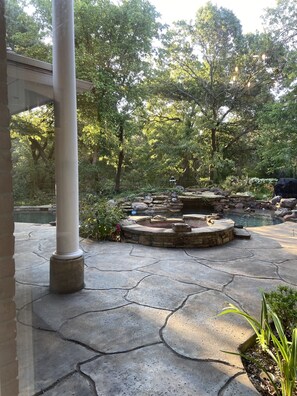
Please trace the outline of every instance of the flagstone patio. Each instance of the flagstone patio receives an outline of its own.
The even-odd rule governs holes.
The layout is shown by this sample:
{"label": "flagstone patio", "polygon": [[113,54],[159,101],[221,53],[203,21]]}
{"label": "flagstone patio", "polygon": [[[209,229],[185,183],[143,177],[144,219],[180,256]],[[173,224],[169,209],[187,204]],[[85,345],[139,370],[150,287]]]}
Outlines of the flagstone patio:
{"label": "flagstone patio", "polygon": [[259,315],[261,291],[273,289],[280,284],[297,286],[297,225],[293,223],[250,229],[253,237],[249,240],[235,240],[221,247],[185,249],[170,249],[122,243],[81,240],[81,247],[85,253],[85,289],[69,296],[49,294],[49,259],[55,249],[55,228],[48,225],[16,223],[15,233],[16,243],[16,298],[18,331],[17,335],[20,389],[20,395],[70,396],[121,395],[133,396],[162,395],[186,395],[251,396],[257,394],[246,375],[239,357],[221,352],[226,351],[236,352],[239,345],[251,336],[251,330],[240,318],[228,315],[221,317],[216,316],[229,302],[235,303],[255,315]]}

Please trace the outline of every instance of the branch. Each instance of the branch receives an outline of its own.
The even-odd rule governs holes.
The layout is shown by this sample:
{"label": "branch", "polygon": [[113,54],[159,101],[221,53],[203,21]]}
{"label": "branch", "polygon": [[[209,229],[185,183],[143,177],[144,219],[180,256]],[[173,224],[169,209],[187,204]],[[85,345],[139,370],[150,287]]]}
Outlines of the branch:
{"label": "branch", "polygon": [[180,117],[169,117],[160,115],[156,115],[158,116],[153,117],[156,122],[158,118],[159,120],[160,121],[175,121],[180,122],[182,121]]}
{"label": "branch", "polygon": [[247,129],[245,130],[241,133],[233,138],[228,144],[224,146],[223,150],[225,151],[227,150],[237,141],[243,136],[253,131],[251,130],[253,129]]}

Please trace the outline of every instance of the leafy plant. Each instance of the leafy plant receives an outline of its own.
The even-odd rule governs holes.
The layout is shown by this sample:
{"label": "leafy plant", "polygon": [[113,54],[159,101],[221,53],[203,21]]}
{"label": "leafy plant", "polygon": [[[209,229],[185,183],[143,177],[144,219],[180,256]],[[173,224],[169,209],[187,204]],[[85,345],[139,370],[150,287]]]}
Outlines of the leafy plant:
{"label": "leafy plant", "polygon": [[251,177],[253,178],[244,177],[240,178],[235,176],[228,176],[222,185],[222,187],[234,193],[239,192],[250,192],[255,198],[260,199],[267,199],[273,195],[274,185],[277,181],[277,179],[269,178],[263,178]]}
{"label": "leafy plant", "polygon": [[229,304],[229,306],[223,309],[223,310],[218,316],[231,313],[239,315],[245,318],[255,332],[257,340],[263,351],[267,350],[269,346],[271,337],[271,330],[269,324],[269,312],[266,300],[264,295],[263,295],[261,311],[261,317],[259,321],[254,317],[237,307],[233,304]]}
{"label": "leafy plant", "polygon": [[276,314],[272,310],[270,313],[272,318],[276,334],[276,335],[271,331],[271,338],[274,348],[267,349],[267,353],[270,355],[277,365],[280,373],[281,393],[282,396],[293,396],[296,385],[297,365],[297,328],[294,329],[292,333],[292,341],[288,341],[288,339],[285,334],[283,327],[280,320]]}
{"label": "leafy plant", "polygon": [[287,336],[291,335],[293,329],[297,327],[297,290],[287,286],[280,285],[275,291],[265,293],[265,297],[272,311],[276,313],[280,320],[284,328],[284,330]]}
{"label": "leafy plant", "polygon": [[[280,390],[277,382],[267,369],[260,364],[260,362],[254,361],[254,363],[263,369],[275,389],[276,395],[289,396],[293,396],[296,387],[297,369],[297,328],[292,329],[291,342],[286,335],[281,320],[268,303],[266,297],[265,293],[262,294],[262,302],[261,317],[260,321],[232,304],[225,308],[223,310],[219,315],[233,313],[241,316],[245,318],[251,326],[255,332],[257,340],[264,353],[267,353],[273,360],[277,366],[279,373]],[[247,359],[251,359],[242,353],[240,355]]]}
{"label": "leafy plant", "polygon": [[95,201],[95,197],[90,194],[86,198],[81,204],[80,217],[80,236],[100,240],[106,239],[119,240],[120,232],[120,228],[119,223],[125,216],[122,210],[112,202],[110,202],[105,200]]}

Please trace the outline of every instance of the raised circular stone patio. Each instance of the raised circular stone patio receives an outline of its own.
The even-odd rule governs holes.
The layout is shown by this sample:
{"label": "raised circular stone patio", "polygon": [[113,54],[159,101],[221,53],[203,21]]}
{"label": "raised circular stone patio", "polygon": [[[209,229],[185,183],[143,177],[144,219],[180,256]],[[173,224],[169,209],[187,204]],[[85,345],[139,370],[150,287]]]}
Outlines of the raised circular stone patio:
{"label": "raised circular stone patio", "polygon": [[131,217],[121,223],[123,237],[125,241],[149,246],[162,247],[209,247],[222,245],[231,241],[234,239],[234,222],[229,219],[217,219],[210,216],[198,215],[185,215],[181,218],[154,218],[150,216],[139,216]]}

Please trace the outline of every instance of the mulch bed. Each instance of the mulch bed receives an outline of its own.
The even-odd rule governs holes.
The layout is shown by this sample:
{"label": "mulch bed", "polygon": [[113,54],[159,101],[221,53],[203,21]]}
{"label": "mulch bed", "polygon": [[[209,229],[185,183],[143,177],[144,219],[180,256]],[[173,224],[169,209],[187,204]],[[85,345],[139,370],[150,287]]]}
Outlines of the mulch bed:
{"label": "mulch bed", "polygon": [[[250,380],[259,393],[264,396],[276,396],[275,390],[271,383],[262,369],[257,365],[249,360],[243,359],[243,364],[246,370]],[[251,357],[252,360],[256,360],[267,371],[274,376],[275,380],[279,383],[278,380],[280,376],[277,366],[272,359],[268,354],[262,351],[258,344],[256,344],[249,348],[245,353],[246,357]],[[293,395],[297,396],[297,388]]]}

